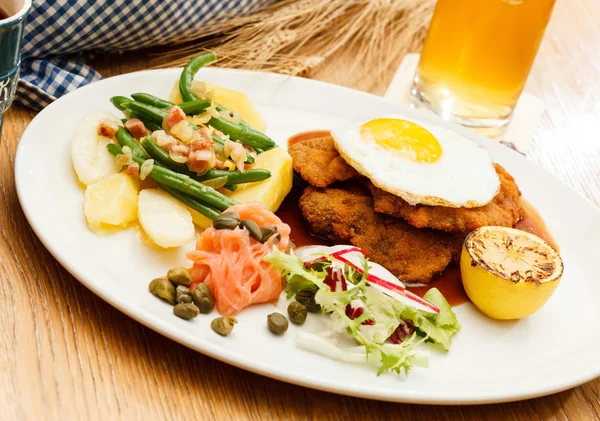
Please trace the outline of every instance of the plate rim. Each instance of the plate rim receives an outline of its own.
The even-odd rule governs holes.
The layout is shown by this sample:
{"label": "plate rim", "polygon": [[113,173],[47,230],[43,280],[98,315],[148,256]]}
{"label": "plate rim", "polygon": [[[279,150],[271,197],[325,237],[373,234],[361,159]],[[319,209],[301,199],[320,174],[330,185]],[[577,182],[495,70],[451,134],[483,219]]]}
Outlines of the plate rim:
{"label": "plate rim", "polygon": [[[586,375],[574,376],[561,383],[549,385],[514,395],[509,393],[489,393],[489,395],[472,398],[457,396],[441,396],[418,394],[409,390],[408,394],[382,394],[378,391],[361,390],[332,383],[321,377],[317,383],[311,375],[289,376],[277,369],[247,358],[240,359],[238,355],[222,349],[209,342],[205,342],[203,348],[191,341],[188,335],[183,336],[171,332],[168,323],[159,317],[149,314],[134,305],[129,304],[116,294],[104,289],[96,282],[88,282],[85,275],[69,265],[65,256],[59,251],[51,247],[52,239],[44,234],[36,222],[35,212],[28,207],[27,195],[21,177],[23,162],[22,152],[25,147],[22,141],[42,117],[52,112],[75,95],[81,95],[89,89],[97,89],[100,85],[113,83],[118,79],[134,78],[143,74],[173,73],[181,68],[145,70],[110,77],[87,85],[59,98],[35,116],[23,133],[17,147],[14,164],[15,187],[20,205],[30,226],[43,245],[58,262],[77,280],[96,295],[115,308],[143,325],[168,338],[187,347],[217,360],[254,373],[288,383],[323,391],[361,398],[367,398],[382,401],[438,405],[464,405],[509,402],[523,400],[548,395],[572,388],[600,376],[600,365],[588,371]],[[478,143],[489,144],[493,141],[467,129],[428,113],[397,104],[374,94],[321,81],[267,72],[214,67],[205,69],[210,71],[244,73],[279,80],[290,80],[302,83],[321,85],[329,89],[345,91],[355,95],[365,95],[384,102],[397,109],[409,109],[411,113],[420,114],[437,121],[442,125],[460,133]],[[588,203],[600,215],[600,211],[590,199],[542,167],[522,156],[513,149],[510,153],[549,175],[557,182]]]}

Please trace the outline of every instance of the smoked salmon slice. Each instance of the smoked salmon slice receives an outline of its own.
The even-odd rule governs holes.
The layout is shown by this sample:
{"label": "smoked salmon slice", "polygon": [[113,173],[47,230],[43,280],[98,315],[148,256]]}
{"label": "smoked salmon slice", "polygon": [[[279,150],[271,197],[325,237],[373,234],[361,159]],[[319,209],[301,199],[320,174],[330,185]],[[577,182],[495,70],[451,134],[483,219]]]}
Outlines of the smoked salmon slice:
{"label": "smoked salmon slice", "polygon": [[284,284],[280,271],[262,259],[267,255],[275,244],[281,251],[287,251],[290,245],[290,227],[282,222],[275,214],[266,209],[262,203],[253,203],[236,205],[226,210],[237,212],[242,220],[252,220],[260,226],[276,226],[281,236],[280,241],[273,236],[263,244],[250,237],[248,231],[238,227],[232,230],[217,230],[212,227],[208,228],[198,237],[196,249],[187,253],[187,258],[193,261],[192,275],[193,281],[190,289],[193,291],[198,283],[205,282],[210,289],[219,312],[224,316],[233,315],[249,305],[272,301],[278,298],[281,293]]}

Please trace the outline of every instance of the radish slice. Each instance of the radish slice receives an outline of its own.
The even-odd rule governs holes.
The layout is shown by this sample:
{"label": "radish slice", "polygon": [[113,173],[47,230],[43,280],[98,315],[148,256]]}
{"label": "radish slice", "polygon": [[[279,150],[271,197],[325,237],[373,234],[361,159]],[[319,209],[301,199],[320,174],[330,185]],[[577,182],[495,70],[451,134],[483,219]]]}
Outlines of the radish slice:
{"label": "radish slice", "polygon": [[[367,276],[367,280],[372,283],[379,284],[387,288],[397,290],[401,292],[405,290],[404,284],[390,272],[382,266],[370,261],[368,262],[369,272]],[[332,256],[352,267],[361,273],[363,273],[361,259],[362,252],[349,251],[347,252],[341,252],[332,254]]]}
{"label": "radish slice", "polygon": [[307,246],[296,249],[294,252],[296,256],[302,259],[305,264],[313,263],[325,259],[323,255],[330,255],[334,256],[340,253],[357,250],[362,253],[361,250],[353,246],[343,245],[337,246]]}
{"label": "radish slice", "polygon": [[[368,261],[369,271],[367,276],[367,280],[373,287],[407,305],[414,308],[427,312],[438,314],[440,310],[432,304],[413,293],[407,290],[402,282],[384,267],[374,262]],[[361,266],[361,253],[352,251],[340,252],[332,255],[337,259],[352,267],[359,272],[363,273]]]}
{"label": "radish slice", "polygon": [[[372,261],[368,261],[369,271],[367,276],[367,280],[373,287],[394,298],[406,305],[426,312],[438,314],[440,312],[439,308],[413,293],[407,290],[402,282],[384,267]],[[362,264],[362,259],[364,252],[359,248],[347,245],[331,246],[309,246],[300,248],[295,251],[296,255],[302,259],[305,264],[314,263],[325,259],[323,255],[329,255],[341,262],[351,267],[360,273],[363,273]],[[352,287],[352,283],[348,283],[348,287]]]}

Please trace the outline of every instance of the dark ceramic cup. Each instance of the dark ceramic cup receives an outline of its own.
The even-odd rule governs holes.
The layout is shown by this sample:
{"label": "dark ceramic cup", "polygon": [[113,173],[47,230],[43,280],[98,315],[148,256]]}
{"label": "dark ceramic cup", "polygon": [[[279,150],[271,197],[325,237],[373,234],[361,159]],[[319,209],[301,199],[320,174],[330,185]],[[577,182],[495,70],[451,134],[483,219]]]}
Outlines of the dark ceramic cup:
{"label": "dark ceramic cup", "polygon": [[20,57],[20,45],[22,32],[26,16],[28,14],[32,4],[31,0],[0,0],[0,128],[2,125],[2,115],[9,107],[13,100],[19,77]]}

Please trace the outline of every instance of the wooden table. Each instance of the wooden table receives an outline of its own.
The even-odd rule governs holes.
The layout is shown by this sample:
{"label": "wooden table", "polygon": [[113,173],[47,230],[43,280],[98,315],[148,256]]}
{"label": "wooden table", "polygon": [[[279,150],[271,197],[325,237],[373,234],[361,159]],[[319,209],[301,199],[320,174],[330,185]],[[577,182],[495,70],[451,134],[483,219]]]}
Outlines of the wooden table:
{"label": "wooden table", "polygon": [[[580,420],[600,418],[600,379],[555,395],[516,403],[484,406],[442,407],[385,403],[344,397],[293,386],[243,371],[194,352],[144,327],[97,298],[66,272],[43,247],[26,222],[16,197],[13,175],[14,156],[19,139],[34,113],[15,106],[6,114],[0,145],[0,419],[21,420],[148,419],[297,420],[301,419],[332,420],[368,419],[445,420],[539,419]],[[559,0],[527,89],[544,99],[547,109],[529,154],[532,160],[556,175],[596,203],[600,204],[600,32],[600,3],[596,0]],[[112,75],[144,68],[146,60],[139,56],[99,67],[104,74]],[[343,54],[313,76],[337,84],[348,80],[339,61],[344,59]],[[353,86],[381,94],[389,81],[366,76]]]}

